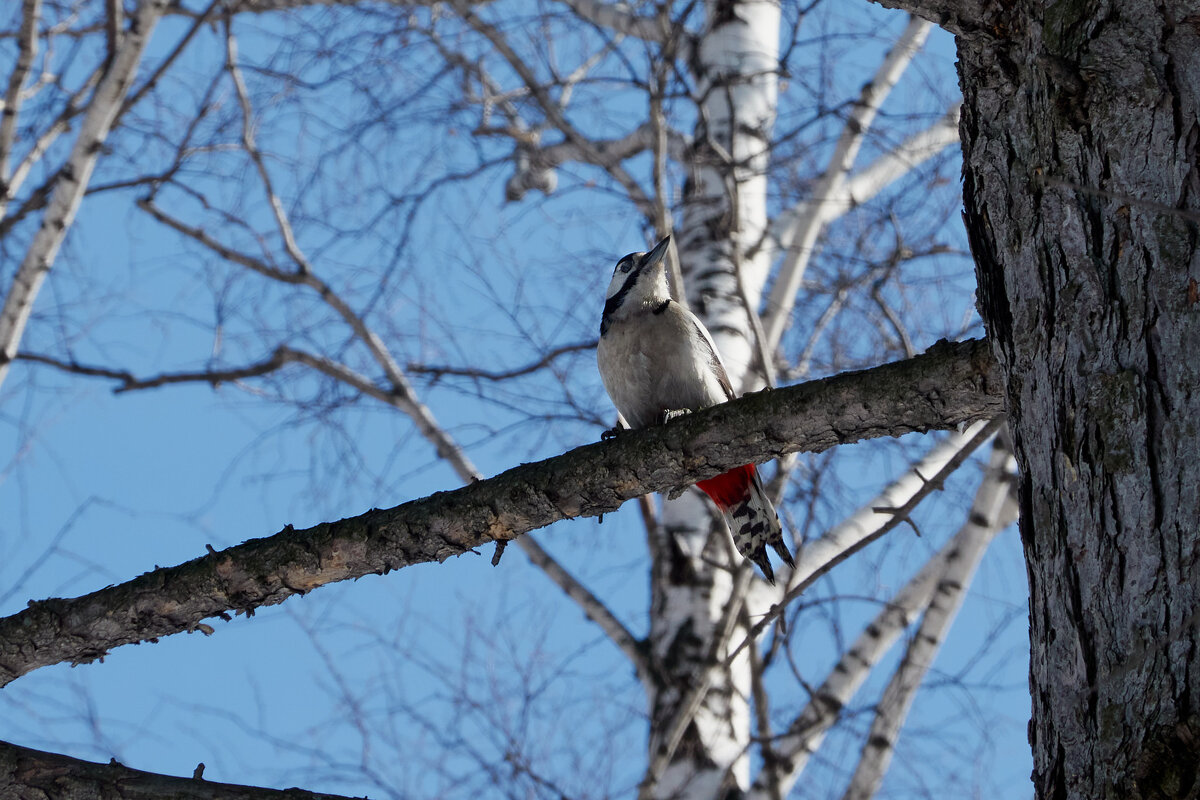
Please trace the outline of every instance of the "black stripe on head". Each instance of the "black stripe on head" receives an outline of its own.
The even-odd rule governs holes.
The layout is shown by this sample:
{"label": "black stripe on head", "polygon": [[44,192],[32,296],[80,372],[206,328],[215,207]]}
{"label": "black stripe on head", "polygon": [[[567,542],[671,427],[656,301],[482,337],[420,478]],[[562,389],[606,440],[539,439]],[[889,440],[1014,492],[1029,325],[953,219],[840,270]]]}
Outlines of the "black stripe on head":
{"label": "black stripe on head", "polygon": [[626,279],[618,291],[607,299],[603,310],[600,331],[601,336],[605,335],[611,324],[611,317],[623,303],[626,296],[632,289],[640,274],[642,266],[638,259],[638,254],[629,254],[619,261],[614,271],[628,271]]}

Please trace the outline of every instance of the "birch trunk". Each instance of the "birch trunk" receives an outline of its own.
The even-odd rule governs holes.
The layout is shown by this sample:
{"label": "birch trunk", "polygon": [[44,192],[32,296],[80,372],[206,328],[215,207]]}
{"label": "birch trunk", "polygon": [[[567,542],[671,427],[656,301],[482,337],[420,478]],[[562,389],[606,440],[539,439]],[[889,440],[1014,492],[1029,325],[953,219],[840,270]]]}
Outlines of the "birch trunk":
{"label": "birch trunk", "polygon": [[[713,0],[707,4],[707,23],[691,64],[702,101],[695,134],[691,173],[684,188],[684,207],[677,237],[688,302],[711,332],[735,386],[744,385],[757,345],[747,307],[756,308],[769,270],[769,256],[741,257],[767,228],[766,171],[771,131],[776,111],[780,9],[777,3],[759,0],[740,2]],[[689,690],[708,667],[713,643],[725,611],[733,599],[735,581],[728,565],[741,566],[723,525],[696,492],[665,504],[660,533],[651,544],[653,564],[650,647],[661,672],[659,681],[651,685],[650,761],[654,762]],[[644,793],[658,797],[713,797],[735,787],[744,792],[750,781],[750,670],[745,656],[712,677],[701,706],[662,773]]]}
{"label": "birch trunk", "polygon": [[80,127],[80,133],[61,171],[38,230],[16,273],[0,313],[0,385],[4,381],[19,344],[37,296],[75,217],[104,144],[135,76],[146,44],[166,5],[165,0],[142,0],[127,30],[122,32],[119,46],[108,69],[96,89]]}
{"label": "birch trunk", "polygon": [[994,22],[982,33],[960,35],[966,218],[978,272],[980,307],[1006,378],[1009,411],[1022,478],[1020,519],[1030,584],[1033,777],[1039,798],[1194,798],[1200,790],[1200,625],[1200,423],[1200,236],[1200,23],[1196,2],[1045,3],[1023,2],[988,4]]}

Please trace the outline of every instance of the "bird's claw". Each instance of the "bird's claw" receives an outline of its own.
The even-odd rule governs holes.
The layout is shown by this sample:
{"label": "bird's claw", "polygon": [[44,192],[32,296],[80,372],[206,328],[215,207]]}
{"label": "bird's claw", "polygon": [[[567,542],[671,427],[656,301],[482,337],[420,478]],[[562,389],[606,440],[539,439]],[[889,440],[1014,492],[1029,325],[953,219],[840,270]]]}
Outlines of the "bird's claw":
{"label": "bird's claw", "polygon": [[603,442],[609,441],[616,438],[626,430],[618,426],[606,430],[601,433],[600,440]]}
{"label": "bird's claw", "polygon": [[691,413],[691,409],[683,408],[681,409],[665,409],[660,413],[659,418],[660,424],[665,424],[675,419]]}

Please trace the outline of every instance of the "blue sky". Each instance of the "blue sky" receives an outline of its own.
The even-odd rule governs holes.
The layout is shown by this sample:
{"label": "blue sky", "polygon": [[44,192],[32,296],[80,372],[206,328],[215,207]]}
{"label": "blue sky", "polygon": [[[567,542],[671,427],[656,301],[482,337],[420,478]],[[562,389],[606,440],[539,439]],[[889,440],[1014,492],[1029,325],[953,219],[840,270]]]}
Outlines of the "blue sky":
{"label": "blue sky", "polygon": [[[187,775],[203,760],[207,779],[384,795],[435,795],[487,786],[474,763],[416,720],[465,720],[441,733],[476,737],[491,757],[506,748],[496,729],[518,731],[532,755],[590,785],[611,784],[625,795],[641,776],[644,701],[626,662],[514,547],[499,568],[489,566],[490,552],[331,587],[200,633],[117,650],[101,664],[40,669],[0,692],[0,739],[99,760],[115,757],[141,769]],[[71,379],[47,369],[20,367],[0,392],[0,613],[13,614],[32,598],[78,594],[251,538],[392,505],[460,483],[396,413],[374,404],[343,405],[307,377],[294,384],[329,407],[315,415],[235,387],[183,386],[114,396],[105,382]],[[560,197],[504,206],[502,172],[492,171],[424,205],[404,253],[392,261],[386,235],[336,236],[298,199],[305,247],[333,270],[348,297],[369,298],[381,264],[397,287],[374,312],[403,357],[433,363],[480,363],[496,368],[523,364],[543,345],[591,336],[612,260],[643,245],[641,231],[621,203],[587,187],[588,173],[568,174]],[[313,313],[311,301],[256,287],[181,242],[131,206],[135,192],[89,197],[40,302],[27,342],[31,350],[55,351],[67,337],[80,360],[132,366],[140,373],[200,366],[214,353],[213,319],[228,325],[221,355],[233,361],[269,352],[270,339],[251,325],[281,329]],[[1028,797],[1025,588],[1019,541],[1010,529],[992,547],[912,717],[886,788],[896,797],[921,796],[941,768],[950,786],[982,784],[994,798]],[[595,439],[599,427],[577,419],[549,381],[486,394],[464,382],[419,386],[425,399],[486,474]],[[792,647],[806,678],[818,677],[879,603],[846,599],[822,617],[824,600],[835,594],[872,596],[899,585],[957,526],[979,470],[969,468],[919,517],[922,539],[902,528],[823,581],[806,596],[816,615]],[[638,633],[646,631],[645,538],[634,508],[604,518],[564,522],[536,534]],[[395,192],[472,151],[466,129],[439,142],[381,129],[363,132],[360,149],[325,152],[306,172],[346,182],[319,185],[340,221],[363,219],[387,203],[377,184],[357,194],[355,171],[389,170]],[[847,447],[837,468],[842,494],[824,499],[821,522],[835,521],[930,444],[926,437],[908,437],[896,447]],[[282,191],[300,196],[304,178],[286,168],[313,155],[306,147],[340,125],[338,99],[316,93],[312,118],[268,114],[259,137],[278,151]],[[953,322],[970,307],[970,265],[947,256],[913,268],[913,303]],[[835,791],[885,677],[870,681],[854,704],[855,726],[832,738],[811,768],[813,795]],[[892,103],[915,102],[935,114],[930,85],[953,94],[952,42],[937,33]],[[813,75],[824,75],[832,97],[859,86],[881,52],[852,37],[845,47],[814,53]],[[243,57],[265,66],[278,42],[304,38],[308,24],[259,20],[242,33]],[[610,413],[590,353],[567,359],[574,403],[601,418]],[[206,32],[182,74],[198,76],[221,55]],[[804,698],[783,675],[775,708],[781,722]],[[235,197],[239,179],[199,174],[196,184]],[[338,331],[316,325],[302,334],[313,346],[336,343]],[[180,78],[163,90],[198,98],[204,84]],[[539,312],[521,328],[502,312],[505,306]],[[523,422],[518,410],[536,403],[547,423]],[[523,705],[522,687],[541,686],[534,711]],[[246,195],[247,219],[263,221],[262,207]],[[165,23],[155,46],[180,32],[177,21]],[[933,287],[932,277],[951,272],[951,288]],[[578,741],[563,735],[564,719],[579,727]],[[447,775],[422,766],[444,757]],[[834,15],[813,19],[813,39]],[[963,247],[950,219],[945,238]],[[179,214],[201,213],[177,197]],[[897,30],[903,19],[874,11]]]}

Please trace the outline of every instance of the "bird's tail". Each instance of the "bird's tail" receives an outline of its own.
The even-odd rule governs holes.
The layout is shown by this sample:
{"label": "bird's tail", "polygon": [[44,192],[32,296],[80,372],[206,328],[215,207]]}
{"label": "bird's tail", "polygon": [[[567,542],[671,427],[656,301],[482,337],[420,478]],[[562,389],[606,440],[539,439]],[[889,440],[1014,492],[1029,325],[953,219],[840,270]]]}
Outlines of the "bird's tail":
{"label": "bird's tail", "polygon": [[751,464],[734,469],[710,479],[698,482],[697,486],[707,494],[724,514],[738,552],[759,566],[768,582],[774,585],[774,575],[765,550],[769,543],[787,565],[794,567],[794,560],[783,539],[779,519],[765,491],[755,466]]}

